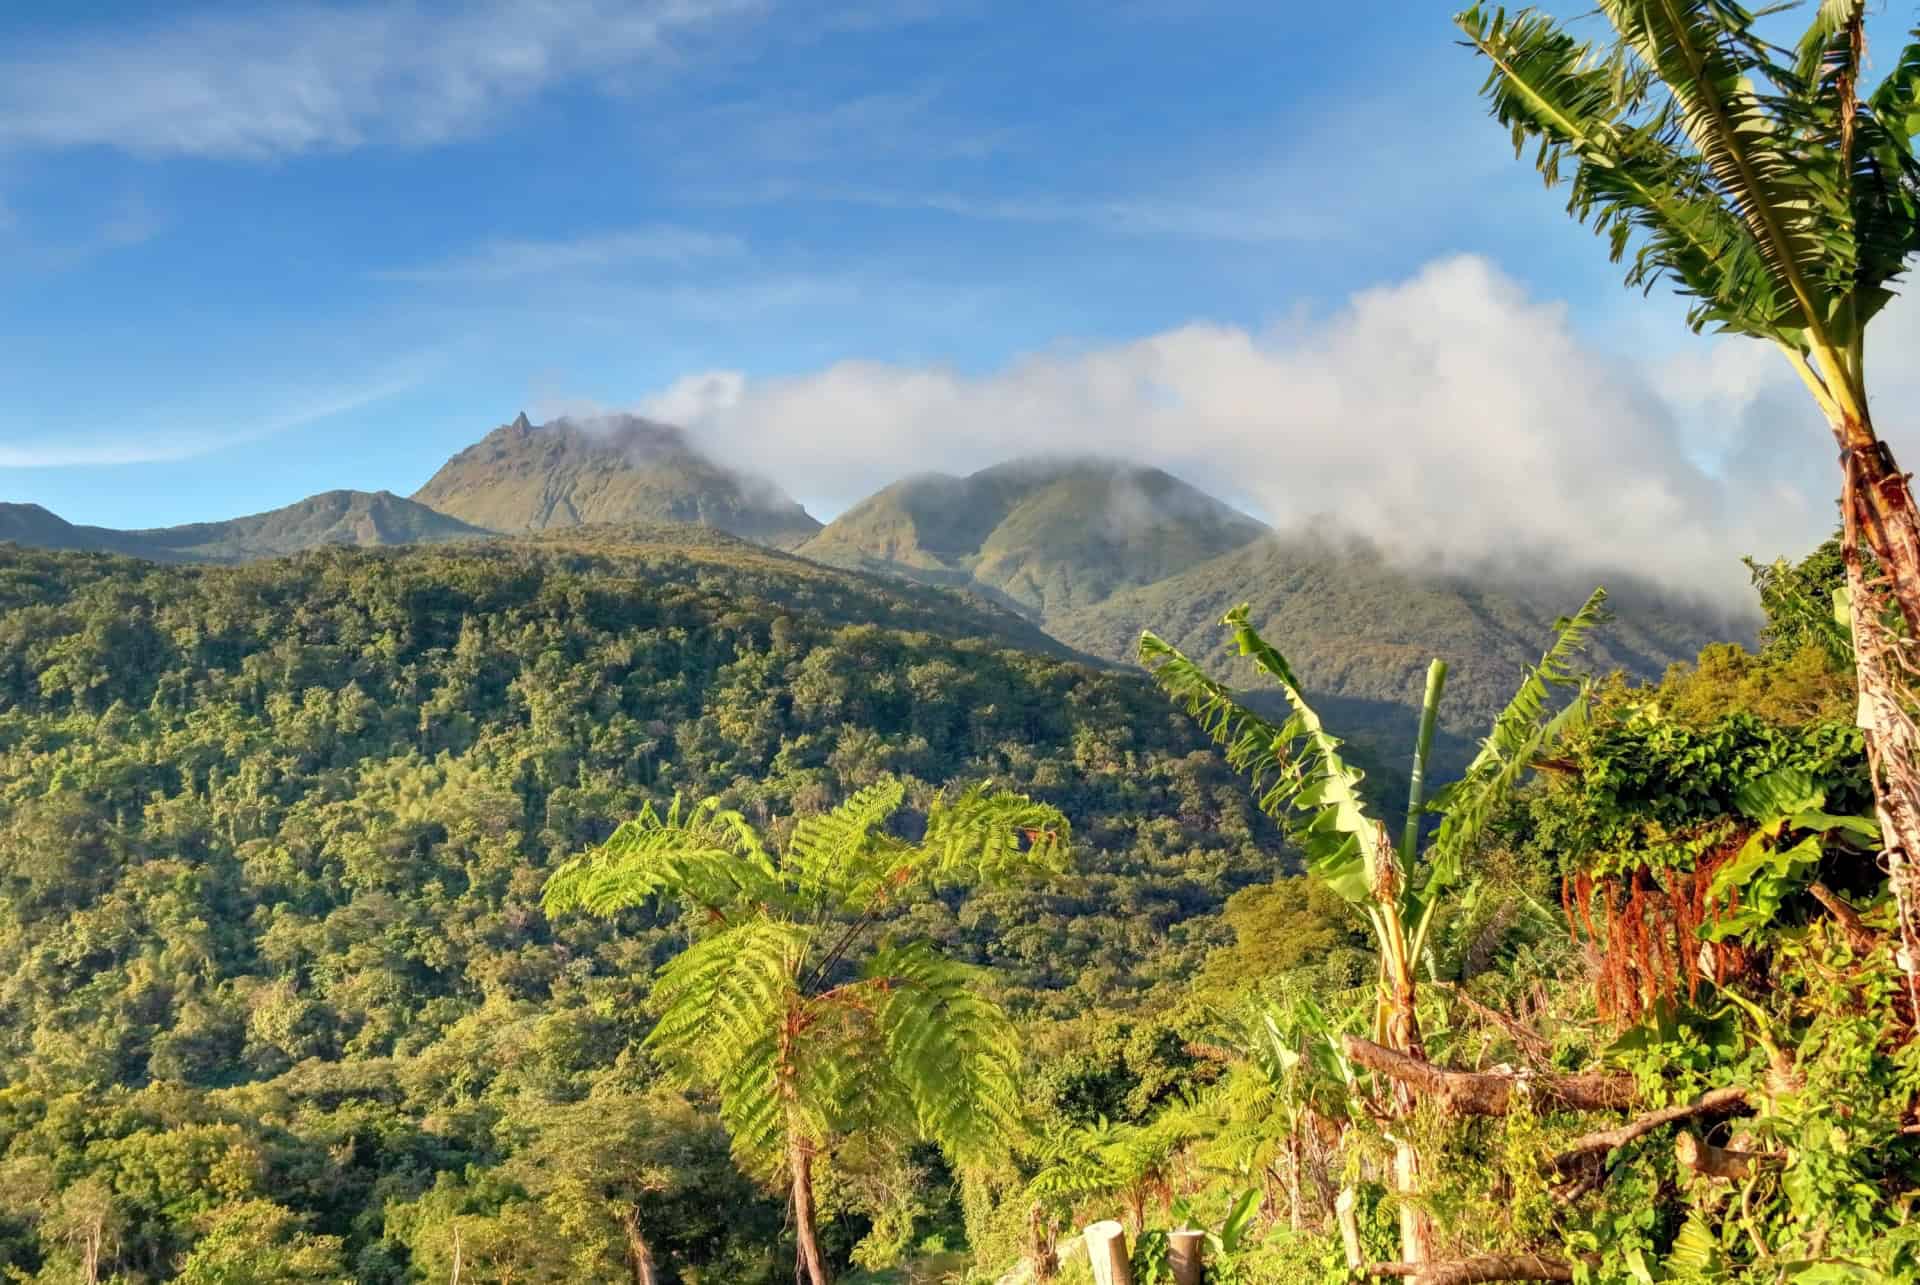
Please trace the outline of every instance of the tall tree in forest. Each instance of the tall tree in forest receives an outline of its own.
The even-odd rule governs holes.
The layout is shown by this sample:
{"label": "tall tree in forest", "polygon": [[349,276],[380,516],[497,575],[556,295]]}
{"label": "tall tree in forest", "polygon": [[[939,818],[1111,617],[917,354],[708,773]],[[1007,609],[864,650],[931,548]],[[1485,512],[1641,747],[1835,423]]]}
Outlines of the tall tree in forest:
{"label": "tall tree in forest", "polygon": [[[1341,745],[1309,703],[1289,662],[1250,625],[1244,603],[1224,617],[1240,652],[1277,684],[1294,713],[1279,725],[1250,709],[1227,687],[1150,631],[1141,637],[1140,657],[1163,689],[1186,707],[1262,792],[1261,808],[1281,824],[1305,855],[1308,873],[1362,912],[1373,931],[1380,959],[1373,1037],[1391,1050],[1426,1057],[1417,1008],[1417,975],[1442,898],[1466,876],[1466,863],[1488,819],[1531,769],[1539,754],[1585,715],[1585,692],[1555,708],[1554,689],[1576,685],[1569,662],[1601,618],[1605,592],[1597,590],[1577,614],[1558,623],[1558,637],[1522,683],[1461,778],[1427,797],[1427,766],[1448,668],[1436,659],[1430,666],[1412,761],[1407,814],[1397,841],[1385,823],[1372,815],[1360,789],[1364,774],[1342,756]],[[1432,1227],[1417,1203],[1420,1161],[1409,1139],[1395,1141],[1395,1184],[1399,1195],[1403,1261],[1428,1262]],[[1395,1084],[1395,1116],[1411,1116],[1415,1104],[1407,1086]],[[1435,814],[1440,822],[1423,841],[1423,818]]]}
{"label": "tall tree in forest", "polygon": [[711,801],[658,814],[650,806],[602,845],[556,869],[544,892],[549,915],[577,909],[605,917],[658,899],[680,902],[689,910],[693,944],[659,970],[653,992],[660,1013],[647,1045],[686,1080],[715,1092],[738,1159],[755,1174],[787,1189],[791,1198],[802,1278],[813,1285],[830,1281],[816,1231],[814,1163],[839,1138],[864,1130],[935,1141],[962,1163],[983,1155],[1016,1128],[1018,1047],[1012,1027],[974,970],[944,957],[924,942],[889,940],[881,931],[888,913],[935,889],[1002,883],[1064,865],[1069,827],[1059,811],[1024,796],[980,787],[931,803],[920,839],[901,838],[885,828],[906,803],[906,786],[892,778],[859,791],[832,811],[802,818],[776,854],[744,817]]}
{"label": "tall tree in forest", "polygon": [[[1907,481],[1872,423],[1864,362],[1866,326],[1886,304],[1920,246],[1920,166],[1913,143],[1920,130],[1920,29],[1876,89],[1863,88],[1865,0],[1822,0],[1796,50],[1779,49],[1760,36],[1757,15],[1728,0],[1598,0],[1617,38],[1603,45],[1580,41],[1547,15],[1472,7],[1456,19],[1471,45],[1492,64],[1484,92],[1520,151],[1537,144],[1536,164],[1551,184],[1569,171],[1569,212],[1608,238],[1615,262],[1633,252],[1627,284],[1649,288],[1665,278],[1693,300],[1689,321],[1771,342],[1802,379],[1833,433],[1842,466],[1841,495],[1861,727],[1868,737],[1883,836],[1907,946],[1909,987],[1920,969],[1920,938],[1915,934],[1913,864],[1920,855],[1920,741],[1904,698],[1911,661],[1900,652],[1920,637],[1920,519]],[[1889,628],[1888,589],[1905,625],[1905,640]],[[1859,548],[1864,537],[1881,574],[1869,577]]]}

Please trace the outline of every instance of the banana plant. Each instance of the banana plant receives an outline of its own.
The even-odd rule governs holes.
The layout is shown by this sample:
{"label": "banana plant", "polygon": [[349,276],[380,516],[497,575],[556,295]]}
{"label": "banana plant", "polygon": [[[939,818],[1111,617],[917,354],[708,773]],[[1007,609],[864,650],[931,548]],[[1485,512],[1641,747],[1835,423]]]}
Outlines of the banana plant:
{"label": "banana plant", "polygon": [[[1604,590],[1597,589],[1577,613],[1556,623],[1554,641],[1537,664],[1529,668],[1461,778],[1428,795],[1428,768],[1448,666],[1436,658],[1429,667],[1414,746],[1407,811],[1397,842],[1386,823],[1372,814],[1361,789],[1364,774],[1341,754],[1342,741],[1325,727],[1287,659],[1253,629],[1244,603],[1225,615],[1239,653],[1279,686],[1292,715],[1278,724],[1251,709],[1228,687],[1150,631],[1142,636],[1139,656],[1162,689],[1183,706],[1224,750],[1230,765],[1252,777],[1261,805],[1305,856],[1307,870],[1366,917],[1378,947],[1379,963],[1373,1022],[1377,1042],[1417,1057],[1426,1055],[1417,1016],[1418,964],[1425,954],[1437,906],[1465,878],[1466,862],[1491,819],[1544,750],[1585,719],[1588,686],[1571,669],[1571,661],[1603,618]],[[1402,1251],[1406,1262],[1426,1262],[1430,1235],[1424,1216],[1410,1201],[1402,1201]],[[1417,1159],[1404,1141],[1396,1143],[1396,1186],[1404,1197],[1417,1192]],[[1408,1089],[1395,1086],[1395,1115],[1404,1118],[1414,1109]],[[1556,708],[1555,696],[1570,691],[1574,698]]]}

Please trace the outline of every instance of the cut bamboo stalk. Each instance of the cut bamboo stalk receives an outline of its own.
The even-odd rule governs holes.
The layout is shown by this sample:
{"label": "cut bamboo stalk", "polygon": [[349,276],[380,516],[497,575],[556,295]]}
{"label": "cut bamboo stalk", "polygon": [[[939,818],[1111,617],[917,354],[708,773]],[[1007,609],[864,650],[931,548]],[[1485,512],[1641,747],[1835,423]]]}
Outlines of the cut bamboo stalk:
{"label": "cut bamboo stalk", "polygon": [[1112,1219],[1091,1224],[1085,1229],[1084,1236],[1096,1285],[1134,1285],[1124,1226],[1119,1222]]}
{"label": "cut bamboo stalk", "polygon": [[1354,1188],[1346,1187],[1340,1191],[1335,1201],[1336,1217],[1340,1228],[1347,1265],[1350,1271],[1360,1270],[1366,1263],[1362,1253],[1356,1211],[1356,1194]]}
{"label": "cut bamboo stalk", "polygon": [[1168,1231],[1169,1262],[1176,1285],[1201,1285],[1203,1277],[1203,1262],[1205,1234],[1202,1230],[1180,1229]]}

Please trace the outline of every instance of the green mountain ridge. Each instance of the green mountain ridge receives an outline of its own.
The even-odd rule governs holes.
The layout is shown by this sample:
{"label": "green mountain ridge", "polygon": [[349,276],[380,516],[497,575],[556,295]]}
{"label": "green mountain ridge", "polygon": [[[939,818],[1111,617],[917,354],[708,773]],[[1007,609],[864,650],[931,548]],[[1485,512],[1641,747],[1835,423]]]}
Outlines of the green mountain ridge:
{"label": "green mountain ridge", "polygon": [[335,490],[312,496],[282,508],[227,520],[160,528],[121,530],[72,524],[36,504],[0,503],[0,542],[9,541],[29,547],[115,553],[165,562],[239,562],[288,554],[327,545],[380,546],[416,544],[481,537],[490,533],[393,493]]}
{"label": "green mountain ridge", "polygon": [[536,426],[522,414],[449,459],[412,498],[439,511],[492,530],[516,532],[613,522],[682,522],[704,525],[775,547],[794,548],[819,531],[821,525],[771,483],[726,468],[694,449],[682,430],[629,415],[582,423],[564,418]]}
{"label": "green mountain ridge", "polygon": [[1164,580],[1114,594],[1097,604],[1047,617],[1042,624],[1052,636],[1088,654],[1119,662],[1133,662],[1142,630],[1154,632],[1222,675],[1257,680],[1257,671],[1238,658],[1220,620],[1233,606],[1247,601],[1254,626],[1287,657],[1339,727],[1383,752],[1399,754],[1420,700],[1430,659],[1444,659],[1450,668],[1442,720],[1444,765],[1457,762],[1510,696],[1523,666],[1536,661],[1553,620],[1576,609],[1596,585],[1610,588],[1612,618],[1597,636],[1587,658],[1592,670],[1653,678],[1715,641],[1751,639],[1754,625],[1627,581],[1566,575],[1480,579],[1401,568],[1364,540],[1276,532]]}
{"label": "green mountain ridge", "polygon": [[0,542],[9,542],[27,547],[63,550],[128,552],[131,546],[130,533],[98,527],[72,524],[38,504],[0,502]]}
{"label": "green mountain ridge", "polygon": [[[979,966],[1023,1013],[1068,1016],[1189,974],[1230,932],[1218,915],[1230,894],[1274,873],[1282,846],[1201,734],[1140,675],[1075,662],[1020,617],[927,587],[840,571],[695,527],[579,530],[395,549],[328,548],[229,568],[0,547],[0,1214],[0,1276],[52,1262],[65,1243],[12,1213],[81,1172],[98,1174],[127,1230],[110,1253],[120,1280],[173,1280],[214,1202],[264,1200],[338,1246],[329,1279],[388,1284],[452,1277],[435,1229],[469,1182],[508,1192],[506,1164],[579,1173],[547,1123],[555,1114],[672,1120],[674,1153],[713,1175],[672,1214],[649,1200],[643,1226],[663,1264],[697,1263],[711,1281],[779,1281],[782,1208],[726,1174],[727,1139],[712,1118],[669,1096],[641,1054],[651,962],[680,950],[687,934],[672,907],[635,908],[612,926],[542,914],[544,875],[649,803],[716,795],[775,832],[889,773],[910,781],[915,804],[986,780],[1039,795],[1071,816],[1080,856],[1073,873],[1048,882],[914,904],[895,917],[899,930]],[[567,1269],[514,1280],[626,1280],[622,1206],[583,1198],[580,1225],[526,1239]],[[86,1170],[47,1168],[66,1145],[86,1148]],[[499,1280],[473,1241],[471,1280]]]}
{"label": "green mountain ridge", "polygon": [[1099,601],[1123,589],[1157,581],[1260,537],[1266,526],[1163,471],[1105,459],[1060,457],[1013,460],[963,477],[932,473],[899,481],[854,506],[798,549],[803,555],[835,565],[880,570],[930,583],[969,588],[1017,606],[1039,618]]}

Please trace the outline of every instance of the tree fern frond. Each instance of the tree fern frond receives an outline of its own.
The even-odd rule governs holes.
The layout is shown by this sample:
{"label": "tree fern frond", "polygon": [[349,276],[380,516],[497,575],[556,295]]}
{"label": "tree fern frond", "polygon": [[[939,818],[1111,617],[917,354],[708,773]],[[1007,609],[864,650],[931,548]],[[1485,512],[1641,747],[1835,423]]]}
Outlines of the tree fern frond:
{"label": "tree fern frond", "polygon": [[1012,1026],[999,1005],[981,993],[982,979],[978,971],[944,957],[921,943],[876,951],[863,973],[877,983],[883,998],[875,1018],[892,1072],[915,1107],[920,1130],[964,1162],[978,1159],[1017,1131],[1021,1104],[1014,1084],[1020,1049]]}
{"label": "tree fern frond", "polygon": [[802,926],[760,915],[700,939],[660,968],[652,994],[660,1017],[644,1043],[667,1061],[706,1073],[726,1066],[799,1004],[794,973],[810,942],[811,933]]}
{"label": "tree fern frond", "polygon": [[547,880],[542,902],[549,916],[575,908],[603,918],[661,896],[703,909],[723,913],[741,905],[779,900],[782,890],[778,877],[753,827],[737,812],[723,809],[711,798],[684,812],[678,796],[664,818],[649,804],[598,847],[562,863]]}
{"label": "tree fern frond", "polygon": [[1071,838],[1070,822],[1058,809],[1022,794],[993,790],[983,782],[967,789],[950,801],[943,796],[935,799],[929,810],[925,834],[919,846],[919,877],[934,886],[996,882],[1064,869]]}
{"label": "tree fern frond", "polygon": [[804,895],[814,899],[823,898],[837,904],[845,900],[848,888],[869,878],[874,834],[900,809],[905,797],[905,784],[889,777],[861,789],[827,812],[803,817],[796,824],[783,852],[783,869]]}
{"label": "tree fern frond", "polygon": [[926,1137],[963,1160],[978,1160],[1019,1127],[1021,1104],[1013,1086],[1019,1051],[1006,1015],[983,992],[977,974],[918,945],[873,953],[858,981],[833,986],[841,961],[872,950],[861,938],[909,886],[986,884],[1026,869],[1055,869],[1065,861],[1068,828],[1057,809],[983,786],[932,807],[923,841],[912,844],[882,829],[905,800],[905,785],[890,779],[860,792],[826,815],[800,821],[777,867],[745,820],[710,801],[686,811],[678,799],[663,817],[649,807],[605,844],[557,869],[547,888],[547,907],[608,914],[656,896],[672,896],[713,911],[708,929],[655,973],[656,1023],[644,1041],[672,1075],[714,1091],[741,1163],[769,1182],[786,1182],[783,1160],[795,1143],[819,1149],[852,1132],[898,1142]]}

